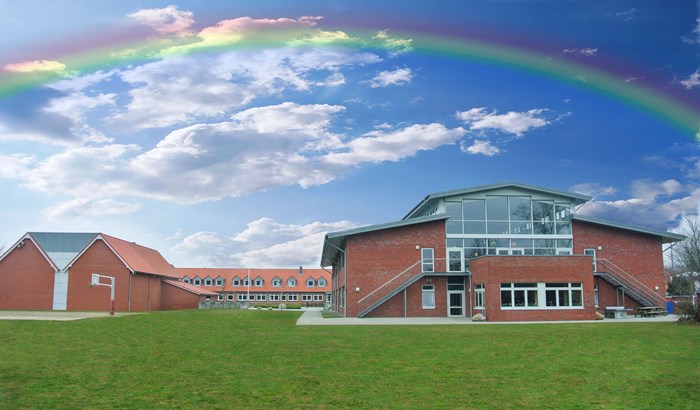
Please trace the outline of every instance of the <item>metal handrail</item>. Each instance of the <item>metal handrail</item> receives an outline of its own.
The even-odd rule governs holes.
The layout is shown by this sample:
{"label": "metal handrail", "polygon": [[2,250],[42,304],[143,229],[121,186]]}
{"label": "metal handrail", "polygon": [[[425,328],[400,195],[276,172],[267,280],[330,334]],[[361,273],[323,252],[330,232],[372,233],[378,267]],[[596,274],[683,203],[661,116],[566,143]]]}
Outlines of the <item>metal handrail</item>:
{"label": "metal handrail", "polygon": [[[360,304],[377,293],[378,292],[407,273],[411,272],[414,274],[409,277],[409,279],[414,277],[422,273],[431,273],[436,271],[435,268],[436,262],[441,261],[446,261],[446,258],[432,258],[433,264],[433,271],[429,271],[427,272],[423,271],[422,266],[424,260],[420,259],[387,281],[357,301],[356,303]],[[414,269],[418,266],[421,268],[417,270]]]}
{"label": "metal handrail", "polygon": [[[612,268],[608,273],[610,273],[614,275],[616,279],[622,279],[622,284],[638,292],[648,299],[653,303],[660,303],[662,306],[665,299],[631,275],[612,262],[606,259],[601,258],[596,261],[598,262],[602,262],[602,264]],[[627,281],[627,283],[623,282]]]}

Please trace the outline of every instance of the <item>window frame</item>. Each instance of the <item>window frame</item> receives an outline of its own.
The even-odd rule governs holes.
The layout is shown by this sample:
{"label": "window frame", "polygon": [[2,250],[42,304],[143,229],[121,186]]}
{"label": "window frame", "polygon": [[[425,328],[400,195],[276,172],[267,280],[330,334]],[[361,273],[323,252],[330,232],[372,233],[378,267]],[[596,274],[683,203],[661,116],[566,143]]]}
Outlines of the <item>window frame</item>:
{"label": "window frame", "polygon": [[[435,285],[422,285],[422,291],[421,295],[422,309],[428,310],[429,309],[436,309],[435,290]],[[428,296],[430,295],[432,304],[426,304],[426,296]]]}

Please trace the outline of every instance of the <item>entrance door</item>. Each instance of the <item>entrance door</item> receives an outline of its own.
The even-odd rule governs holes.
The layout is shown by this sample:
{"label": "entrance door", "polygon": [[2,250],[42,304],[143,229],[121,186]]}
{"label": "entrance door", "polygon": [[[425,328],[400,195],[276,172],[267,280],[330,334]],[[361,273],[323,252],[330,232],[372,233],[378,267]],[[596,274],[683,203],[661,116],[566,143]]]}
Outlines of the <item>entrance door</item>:
{"label": "entrance door", "polygon": [[448,291],[448,317],[465,317],[464,308],[464,291]]}
{"label": "entrance door", "polygon": [[451,248],[447,250],[448,256],[448,272],[464,272],[464,252],[463,248]]}

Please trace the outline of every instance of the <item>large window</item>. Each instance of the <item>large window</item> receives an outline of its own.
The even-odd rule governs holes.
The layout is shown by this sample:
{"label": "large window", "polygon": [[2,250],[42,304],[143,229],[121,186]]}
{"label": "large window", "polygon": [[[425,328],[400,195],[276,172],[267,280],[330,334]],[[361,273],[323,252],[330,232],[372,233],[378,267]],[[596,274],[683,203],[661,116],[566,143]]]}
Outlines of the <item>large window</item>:
{"label": "large window", "polygon": [[511,255],[516,256],[539,255],[571,255],[573,251],[571,224],[572,203],[550,199],[540,199],[525,195],[489,195],[482,199],[447,200],[444,206],[449,218],[446,222],[446,231],[449,248],[464,247],[465,268],[469,266],[469,259],[486,255]]}
{"label": "large window", "polygon": [[435,289],[434,285],[422,285],[422,305],[423,309],[435,309]]}
{"label": "large window", "polygon": [[475,308],[484,308],[484,301],[485,289],[483,284],[476,284],[475,287]]}
{"label": "large window", "polygon": [[434,272],[434,250],[431,248],[424,248],[421,250],[422,262],[422,272]]}
{"label": "large window", "polygon": [[582,283],[546,283],[546,305],[549,307],[583,307],[582,296]]}
{"label": "large window", "polygon": [[290,287],[295,287],[296,285],[296,280],[293,278],[289,278],[287,282],[287,286]]}
{"label": "large window", "polygon": [[[546,309],[569,308],[583,308],[583,291],[581,283],[501,283],[501,308],[506,309]],[[478,294],[476,297],[478,302]]]}

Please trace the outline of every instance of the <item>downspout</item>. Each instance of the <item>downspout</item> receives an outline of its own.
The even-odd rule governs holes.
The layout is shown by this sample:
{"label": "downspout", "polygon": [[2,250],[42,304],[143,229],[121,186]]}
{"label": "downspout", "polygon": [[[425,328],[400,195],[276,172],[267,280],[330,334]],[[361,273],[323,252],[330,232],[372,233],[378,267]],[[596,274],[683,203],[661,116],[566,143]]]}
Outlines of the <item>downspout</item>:
{"label": "downspout", "polygon": [[128,311],[131,312],[131,296],[132,284],[132,280],[133,274],[134,276],[136,272],[132,271],[132,272],[129,277],[128,299]]}
{"label": "downspout", "polygon": [[332,246],[338,250],[343,253],[344,257],[344,298],[343,297],[344,305],[344,317],[347,318],[347,304],[348,306],[347,297],[347,270],[348,260],[346,251],[331,243],[330,241],[326,240],[326,243]]}
{"label": "downspout", "polygon": [[474,304],[473,299],[472,282],[471,275],[469,275],[469,296],[470,296],[469,300],[469,304],[470,318],[473,317],[473,306]]}
{"label": "downspout", "polygon": [[147,301],[147,308],[150,313],[151,310],[151,303],[150,296],[151,286],[151,282],[152,276],[149,276],[148,284]]}

